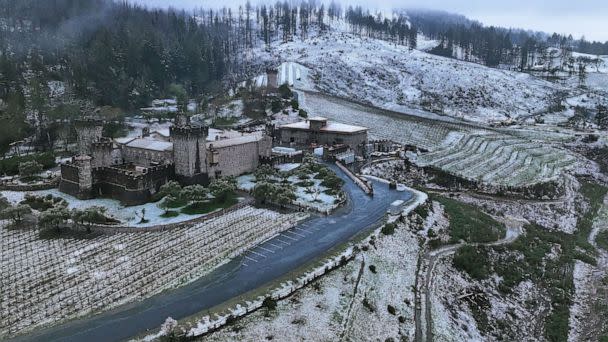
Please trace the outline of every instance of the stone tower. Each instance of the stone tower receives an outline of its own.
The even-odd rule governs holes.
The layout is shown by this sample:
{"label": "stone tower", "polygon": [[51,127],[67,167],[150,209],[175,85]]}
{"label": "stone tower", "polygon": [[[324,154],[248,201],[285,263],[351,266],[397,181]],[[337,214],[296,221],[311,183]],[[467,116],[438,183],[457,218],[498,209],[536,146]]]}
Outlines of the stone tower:
{"label": "stone tower", "polygon": [[206,140],[209,132],[208,127],[202,127],[188,125],[184,126],[171,126],[170,133],[173,143],[173,147],[175,170],[175,174],[182,183],[187,184],[206,184],[208,180],[207,161]]}
{"label": "stone tower", "polygon": [[277,69],[273,68],[269,68],[268,70],[267,68],[267,88],[269,91],[273,91],[278,89],[278,73]]}
{"label": "stone tower", "polygon": [[103,122],[99,120],[79,120],[75,122],[75,127],[77,135],[78,147],[78,153],[81,155],[91,155],[91,145],[95,142],[101,141],[102,136],[103,126]]}
{"label": "stone tower", "polygon": [[113,163],[113,158],[112,154],[113,148],[113,144],[111,140],[105,139],[92,143],[90,146],[92,161],[92,167],[94,168],[111,166]]}
{"label": "stone tower", "polygon": [[93,184],[92,169],[92,158],[88,156],[85,155],[81,156],[74,157],[74,163],[78,170],[78,186],[79,190],[78,194],[78,198],[86,199],[91,197]]}

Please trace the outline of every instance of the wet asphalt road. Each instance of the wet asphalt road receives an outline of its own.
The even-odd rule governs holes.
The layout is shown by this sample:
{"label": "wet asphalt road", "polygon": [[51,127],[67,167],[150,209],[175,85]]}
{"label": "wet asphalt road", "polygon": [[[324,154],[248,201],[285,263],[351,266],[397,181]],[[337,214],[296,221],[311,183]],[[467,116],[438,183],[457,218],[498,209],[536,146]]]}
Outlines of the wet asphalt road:
{"label": "wet asphalt road", "polygon": [[335,166],[330,166],[345,182],[345,190],[350,199],[348,206],[329,216],[311,218],[268,241],[249,250],[241,256],[218,268],[211,273],[190,284],[180,288],[167,291],[142,301],[131,303],[103,313],[72,321],[46,329],[42,329],[16,339],[14,341],[76,341],[97,342],[118,341],[127,339],[151,329],[156,329],[169,317],[180,319],[200,312],[259,287],[278,278],[318,257],[336,245],[346,242],[360,232],[371,228],[383,218],[390,203],[398,199],[408,200],[412,197],[412,193],[389,190],[388,185],[374,181],[374,197],[369,197]]}

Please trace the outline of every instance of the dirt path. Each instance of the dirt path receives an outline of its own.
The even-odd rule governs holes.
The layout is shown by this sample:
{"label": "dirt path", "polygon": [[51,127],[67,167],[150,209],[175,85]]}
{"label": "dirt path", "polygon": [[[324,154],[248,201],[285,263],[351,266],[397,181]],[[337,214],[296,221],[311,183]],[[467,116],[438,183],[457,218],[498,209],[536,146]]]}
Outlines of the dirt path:
{"label": "dirt path", "polygon": [[[416,284],[423,284],[423,290],[416,287],[415,298],[416,307],[415,314],[415,341],[419,342],[426,341],[433,341],[434,335],[432,313],[432,288],[434,277],[434,270],[437,260],[454,253],[462,246],[495,246],[509,244],[516,240],[522,234],[524,222],[514,218],[505,218],[503,221],[507,229],[505,237],[494,242],[488,243],[462,243],[446,246],[433,251],[428,251],[421,256],[422,260],[419,262],[420,266],[416,278]],[[421,314],[424,311],[424,317],[425,329],[422,328],[422,319]],[[422,306],[423,301],[424,303],[424,310],[420,307],[420,310],[418,305]],[[424,295],[424,302],[421,298],[422,293]]]}
{"label": "dirt path", "polygon": [[359,286],[365,267],[365,259],[364,256],[358,273],[353,292],[352,299],[349,305],[346,316],[345,316],[341,334],[340,335],[340,341],[343,341],[349,329],[350,319],[353,306],[357,297]]}
{"label": "dirt path", "polygon": [[606,295],[608,288],[605,283],[608,266],[608,252],[597,245],[596,239],[599,233],[608,229],[608,195],[603,199],[603,205],[599,210],[593,224],[592,229],[586,240],[595,247],[598,253],[597,258],[597,265],[584,265],[580,263],[574,267],[580,267],[578,275],[574,280],[575,287],[575,291],[569,319],[570,329],[568,339],[570,341],[583,340],[597,340],[601,335],[605,326],[605,314],[597,309],[606,305]]}

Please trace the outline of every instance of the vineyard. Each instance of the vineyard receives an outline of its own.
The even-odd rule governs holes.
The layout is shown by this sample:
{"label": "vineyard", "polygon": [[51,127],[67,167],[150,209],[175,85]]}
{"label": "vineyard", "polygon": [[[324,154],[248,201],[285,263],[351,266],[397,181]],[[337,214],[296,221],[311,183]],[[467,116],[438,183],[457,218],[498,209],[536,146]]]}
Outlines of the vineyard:
{"label": "vineyard", "polygon": [[54,240],[40,240],[37,231],[8,230],[4,221],[0,233],[0,266],[2,270],[0,281],[0,338],[5,338],[34,328],[101,311],[132,301],[143,299],[168,288],[183,285],[208,272],[226,258],[234,257],[251,247],[294,225],[306,216],[302,214],[286,215],[263,209],[244,207],[217,218],[189,227],[163,232],[146,232],[106,235],[88,240],[58,239]]}
{"label": "vineyard", "polygon": [[480,181],[489,185],[519,187],[553,180],[576,162],[575,156],[566,151],[533,141],[530,137],[513,135],[453,122],[433,120],[398,114],[356,104],[336,98],[332,98],[312,93],[305,93],[305,103],[308,110],[315,115],[322,115],[334,120],[370,128],[370,139],[388,139],[398,143],[412,145],[428,151],[419,155],[415,162],[422,167],[432,166],[469,180]]}
{"label": "vineyard", "polygon": [[572,155],[561,150],[530,141],[501,134],[478,134],[463,135],[434,151],[419,156],[415,162],[420,166],[433,166],[464,178],[488,184],[520,187],[555,179],[566,168],[574,164],[576,160]]}

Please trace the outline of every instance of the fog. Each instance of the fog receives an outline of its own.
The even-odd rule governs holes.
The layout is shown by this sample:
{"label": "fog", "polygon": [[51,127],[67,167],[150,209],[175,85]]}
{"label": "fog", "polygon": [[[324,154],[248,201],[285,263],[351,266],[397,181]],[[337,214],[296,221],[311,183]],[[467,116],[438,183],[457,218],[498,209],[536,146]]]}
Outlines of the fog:
{"label": "fog", "polygon": [[[519,28],[549,32],[556,32],[564,34],[572,34],[576,39],[584,35],[589,40],[608,41],[608,1],[600,0],[575,1],[571,0],[515,0],[503,1],[481,0],[381,0],[375,1],[355,0],[353,1],[338,1],[345,7],[349,5],[361,5],[372,10],[380,10],[388,12],[396,8],[422,8],[440,10],[461,14],[489,25]],[[201,7],[210,8],[217,8],[225,6],[236,7],[247,1],[229,0],[131,0],[150,7],[172,7],[186,9],[191,9]],[[263,1],[251,0],[251,4],[257,4]],[[274,0],[265,3],[275,4]]]}

